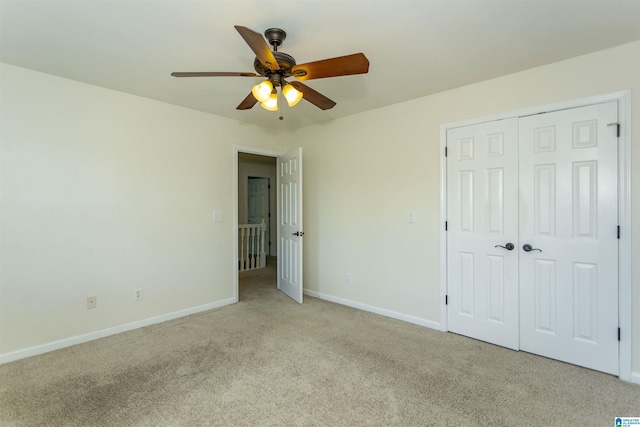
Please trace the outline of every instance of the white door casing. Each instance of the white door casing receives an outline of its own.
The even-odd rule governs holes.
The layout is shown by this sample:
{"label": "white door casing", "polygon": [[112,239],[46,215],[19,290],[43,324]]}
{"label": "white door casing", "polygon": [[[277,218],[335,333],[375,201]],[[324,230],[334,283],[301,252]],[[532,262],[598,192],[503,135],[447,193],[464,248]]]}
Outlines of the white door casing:
{"label": "white door casing", "polygon": [[300,304],[303,300],[303,276],[302,265],[303,247],[302,198],[302,148],[298,148],[285,154],[278,158],[278,199],[280,203],[278,210],[278,234],[279,238],[278,251],[278,289]]}
{"label": "white door casing", "polygon": [[526,252],[520,246],[520,349],[612,374],[618,374],[618,298],[617,127],[607,125],[618,123],[617,102],[602,104],[520,118],[520,243],[539,249]]}
{"label": "white door casing", "polygon": [[515,118],[452,129],[447,132],[448,238],[448,327],[451,331],[514,349],[518,348],[518,247],[517,196],[518,122]]}

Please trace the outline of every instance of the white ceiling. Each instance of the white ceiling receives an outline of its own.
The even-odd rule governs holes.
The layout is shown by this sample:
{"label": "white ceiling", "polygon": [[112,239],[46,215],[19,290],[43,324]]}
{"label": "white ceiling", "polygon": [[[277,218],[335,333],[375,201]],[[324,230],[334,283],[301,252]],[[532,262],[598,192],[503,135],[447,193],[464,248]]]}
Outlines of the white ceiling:
{"label": "white ceiling", "polygon": [[[255,124],[276,128],[291,129],[396,103],[622,44],[640,39],[640,0],[340,0],[262,0],[240,1],[202,0],[0,0],[0,58],[2,62]],[[332,110],[322,111],[305,101],[292,108],[284,107],[284,120],[256,105],[252,110],[240,111],[234,109],[260,79],[243,77],[176,78],[169,76],[172,71],[212,71],[253,72],[254,54],[235,30],[233,25],[243,25],[261,33],[273,26],[287,31],[287,38],[279,50],[294,56],[298,64],[363,51],[370,61],[369,74],[307,81],[308,85],[338,103]]]}

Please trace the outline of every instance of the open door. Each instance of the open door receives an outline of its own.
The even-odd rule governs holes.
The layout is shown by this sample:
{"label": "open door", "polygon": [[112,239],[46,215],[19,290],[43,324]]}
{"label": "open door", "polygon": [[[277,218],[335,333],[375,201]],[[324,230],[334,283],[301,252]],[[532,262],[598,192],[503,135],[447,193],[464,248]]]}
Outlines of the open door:
{"label": "open door", "polygon": [[283,292],[297,302],[301,304],[303,300],[303,266],[302,262],[303,248],[302,240],[303,235],[302,212],[302,148],[298,148],[279,157],[277,165],[278,183],[278,200],[280,204],[277,210],[278,220],[278,235],[279,239],[278,252],[278,289]]}

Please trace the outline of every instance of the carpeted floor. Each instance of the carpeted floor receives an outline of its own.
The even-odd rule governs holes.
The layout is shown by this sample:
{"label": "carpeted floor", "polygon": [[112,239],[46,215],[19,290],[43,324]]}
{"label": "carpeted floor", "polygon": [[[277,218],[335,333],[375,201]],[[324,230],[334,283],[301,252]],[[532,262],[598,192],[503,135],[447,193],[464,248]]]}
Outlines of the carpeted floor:
{"label": "carpeted floor", "polygon": [[640,388],[611,376],[521,352],[516,352],[452,334],[444,333],[308,297],[301,306],[276,290],[272,268],[241,275],[240,303],[0,366],[0,424],[4,426],[162,426],[235,425],[420,426],[428,425],[547,426],[613,426],[615,416],[640,416]]}

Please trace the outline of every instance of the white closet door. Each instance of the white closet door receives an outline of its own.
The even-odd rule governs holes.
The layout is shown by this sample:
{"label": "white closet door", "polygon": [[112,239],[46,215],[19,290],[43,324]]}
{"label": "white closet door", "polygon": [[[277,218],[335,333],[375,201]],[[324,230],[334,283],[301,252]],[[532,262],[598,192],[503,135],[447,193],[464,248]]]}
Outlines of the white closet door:
{"label": "white closet door", "polygon": [[[452,129],[447,132],[448,239],[447,244],[448,303],[447,320],[450,331],[514,349],[518,349],[518,214],[517,210],[518,190],[518,142],[518,122],[516,118]],[[509,250],[498,245],[507,247],[510,242],[516,249]]]}
{"label": "white closet door", "polygon": [[[526,351],[613,374],[618,374],[618,291],[617,186],[617,144],[616,127],[607,125],[617,122],[617,102],[603,104],[520,118],[520,244],[518,248],[520,256],[520,348]],[[526,243],[535,248],[527,252],[522,249]]]}

